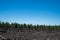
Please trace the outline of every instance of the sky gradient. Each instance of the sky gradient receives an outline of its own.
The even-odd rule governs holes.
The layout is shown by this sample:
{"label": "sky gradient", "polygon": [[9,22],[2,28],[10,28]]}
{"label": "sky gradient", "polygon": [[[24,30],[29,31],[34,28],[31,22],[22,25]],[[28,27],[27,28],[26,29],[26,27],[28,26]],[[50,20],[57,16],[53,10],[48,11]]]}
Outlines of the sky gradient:
{"label": "sky gradient", "polygon": [[42,24],[45,25],[43,24],[48,25],[60,25],[60,0],[0,0],[0,21],[2,21],[7,22],[5,21],[10,22],[15,22],[20,23],[33,24],[40,24],[38,25]]}

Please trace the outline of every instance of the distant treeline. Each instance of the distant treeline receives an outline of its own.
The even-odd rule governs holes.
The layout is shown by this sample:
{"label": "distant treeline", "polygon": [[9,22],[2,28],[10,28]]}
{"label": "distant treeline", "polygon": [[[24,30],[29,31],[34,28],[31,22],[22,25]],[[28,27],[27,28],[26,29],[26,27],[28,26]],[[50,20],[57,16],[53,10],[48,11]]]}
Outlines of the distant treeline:
{"label": "distant treeline", "polygon": [[37,30],[37,29],[41,30],[39,29],[44,30],[60,30],[60,25],[53,25],[55,26],[51,25],[53,26],[49,25],[40,25],[36,24],[38,25],[26,24],[25,23],[23,24],[13,23],[5,22],[1,22],[0,20],[0,28],[21,28],[19,29],[25,28],[34,29]]}

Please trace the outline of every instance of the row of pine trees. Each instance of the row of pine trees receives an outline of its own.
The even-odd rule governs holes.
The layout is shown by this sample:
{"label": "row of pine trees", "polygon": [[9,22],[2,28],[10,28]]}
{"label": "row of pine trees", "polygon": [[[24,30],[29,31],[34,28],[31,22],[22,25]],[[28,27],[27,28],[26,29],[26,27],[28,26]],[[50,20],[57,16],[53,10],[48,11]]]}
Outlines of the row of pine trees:
{"label": "row of pine trees", "polygon": [[18,28],[22,29],[23,28],[35,29],[38,30],[36,29],[47,30],[60,30],[60,25],[53,25],[55,26],[51,25],[53,26],[49,25],[40,25],[36,24],[38,25],[26,24],[25,23],[23,24],[13,23],[5,22],[1,22],[0,20],[0,28]]}

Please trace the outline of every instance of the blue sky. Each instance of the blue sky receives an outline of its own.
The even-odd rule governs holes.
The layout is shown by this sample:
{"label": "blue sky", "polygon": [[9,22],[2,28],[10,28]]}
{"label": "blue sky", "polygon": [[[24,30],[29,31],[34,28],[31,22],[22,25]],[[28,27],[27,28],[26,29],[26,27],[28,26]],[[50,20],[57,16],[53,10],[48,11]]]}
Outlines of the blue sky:
{"label": "blue sky", "polygon": [[40,24],[53,25],[60,25],[60,0],[0,0],[0,21],[2,21],[7,22],[5,21],[12,22],[22,23],[31,24]]}

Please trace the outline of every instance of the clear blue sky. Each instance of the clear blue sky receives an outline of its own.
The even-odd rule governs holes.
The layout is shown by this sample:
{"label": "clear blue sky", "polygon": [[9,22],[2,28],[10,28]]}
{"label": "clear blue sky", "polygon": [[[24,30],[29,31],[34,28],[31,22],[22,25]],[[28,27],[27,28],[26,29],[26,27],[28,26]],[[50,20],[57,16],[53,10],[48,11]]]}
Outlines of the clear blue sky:
{"label": "clear blue sky", "polygon": [[31,24],[40,24],[53,25],[60,25],[60,0],[0,0],[0,21],[2,21],[7,22],[5,21],[12,22],[22,23]]}

